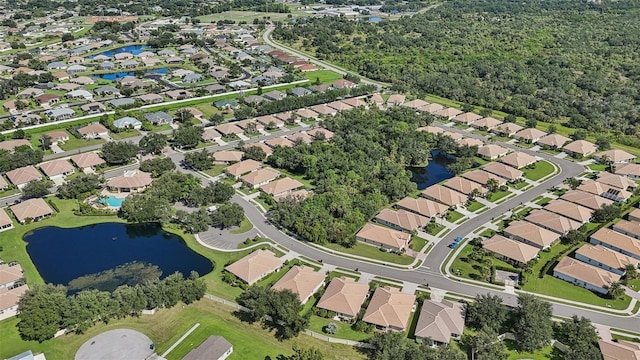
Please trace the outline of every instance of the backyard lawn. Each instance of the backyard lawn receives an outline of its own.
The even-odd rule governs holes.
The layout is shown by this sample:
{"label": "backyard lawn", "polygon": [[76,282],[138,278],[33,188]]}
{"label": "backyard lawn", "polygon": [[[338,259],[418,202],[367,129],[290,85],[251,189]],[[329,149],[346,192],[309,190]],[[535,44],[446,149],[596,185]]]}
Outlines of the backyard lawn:
{"label": "backyard lawn", "polygon": [[555,171],[555,167],[547,161],[543,160],[535,163],[533,170],[526,167],[523,170],[525,178],[535,181],[539,180],[547,176]]}
{"label": "backyard lawn", "polygon": [[346,248],[338,244],[333,243],[325,244],[324,246],[330,249],[350,255],[360,256],[385,262],[403,265],[411,264],[414,260],[414,258],[406,255],[400,255],[385,251],[383,251],[376,247],[358,242],[351,248]]}
{"label": "backyard lawn", "polygon": [[214,177],[219,175],[223,173],[225,168],[228,166],[226,165],[213,165],[213,166],[211,169],[205,170],[203,172],[210,176]]}
{"label": "backyard lawn", "polygon": [[435,224],[431,224],[427,225],[426,232],[431,235],[435,236],[436,235],[446,227],[440,224],[434,223]]}
{"label": "backyard lawn", "polygon": [[[374,335],[362,332],[356,331],[352,329],[349,323],[324,318],[314,315],[312,315],[310,319],[308,329],[312,331],[332,337],[351,340],[356,341],[363,341],[369,339]],[[330,335],[326,334],[322,331],[323,327],[327,325],[332,322],[337,325],[337,330],[336,334]]]}
{"label": "backyard lawn", "polygon": [[555,350],[552,346],[548,346],[538,351],[532,353],[520,351],[515,341],[509,340],[503,340],[506,346],[508,351],[508,360],[528,359],[535,360],[545,360],[557,358],[553,354]]}
{"label": "backyard lawn", "polygon": [[588,165],[588,168],[594,171],[603,172],[607,170],[607,166],[606,164],[602,164],[594,163],[596,164],[592,164]]}

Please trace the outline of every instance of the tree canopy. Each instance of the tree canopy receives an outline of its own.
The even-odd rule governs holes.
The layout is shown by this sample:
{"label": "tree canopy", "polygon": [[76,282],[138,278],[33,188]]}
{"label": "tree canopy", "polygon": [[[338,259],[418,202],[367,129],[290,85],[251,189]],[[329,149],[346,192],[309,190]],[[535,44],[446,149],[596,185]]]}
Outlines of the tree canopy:
{"label": "tree canopy", "polygon": [[512,330],[518,344],[523,350],[531,352],[542,348],[549,345],[553,334],[553,322],[551,318],[552,314],[551,304],[547,302],[540,300],[533,295],[527,294],[521,294],[518,298],[518,307],[513,311],[514,322]]}
{"label": "tree canopy", "polygon": [[113,141],[105,143],[102,147],[102,156],[105,161],[109,164],[121,164],[126,163],[134,158],[137,154],[139,150],[138,146],[130,142],[123,141],[119,142]]}
{"label": "tree canopy", "polygon": [[162,150],[168,143],[167,138],[165,135],[157,133],[149,133],[141,138],[138,145],[143,152],[154,154],[159,154]]}

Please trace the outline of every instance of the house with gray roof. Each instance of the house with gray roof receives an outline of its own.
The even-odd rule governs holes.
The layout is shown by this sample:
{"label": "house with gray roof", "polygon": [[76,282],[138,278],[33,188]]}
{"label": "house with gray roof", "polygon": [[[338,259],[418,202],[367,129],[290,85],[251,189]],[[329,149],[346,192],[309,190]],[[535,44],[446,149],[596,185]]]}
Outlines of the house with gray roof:
{"label": "house with gray roof", "polygon": [[121,65],[124,68],[135,68],[139,66],[139,64],[136,60],[132,59],[131,60],[127,60],[122,62]]}
{"label": "house with gray roof", "polygon": [[67,108],[56,108],[50,110],[46,112],[45,113],[47,117],[55,121],[57,121],[69,119],[75,115],[75,111],[73,109]]}
{"label": "house with gray roof", "polygon": [[127,116],[116,120],[113,123],[114,127],[121,129],[129,128],[140,129],[142,125],[140,121],[135,118]]}
{"label": "house with gray roof", "polygon": [[312,93],[312,91],[302,87],[297,87],[291,90],[292,95],[296,97],[301,97],[305,96],[313,94]]}
{"label": "house with gray roof", "polygon": [[287,94],[277,90],[273,90],[263,94],[263,97],[269,100],[277,101],[282,100],[285,98],[286,98]]}
{"label": "house with gray roof", "polygon": [[269,85],[273,83],[273,79],[270,78],[265,76],[259,76],[251,79],[251,83],[257,85]]}
{"label": "house with gray roof", "polygon": [[47,65],[47,69],[49,70],[66,69],[67,67],[66,63],[59,61],[55,61],[53,62],[52,62]]}
{"label": "house with gray roof", "polygon": [[190,351],[182,360],[198,360],[202,359],[217,360],[224,360],[233,353],[233,345],[227,341],[223,336],[210,336],[196,348]]}
{"label": "house with gray roof", "polygon": [[82,65],[76,64],[72,65],[67,68],[67,73],[72,74],[76,74],[80,73],[85,72],[87,71],[87,67]]}
{"label": "house with gray roof", "polygon": [[236,109],[240,108],[240,104],[235,100],[231,99],[225,99],[214,102],[214,104],[217,108],[222,110],[229,109]]}
{"label": "house with gray roof", "polygon": [[170,123],[171,123],[173,119],[170,115],[165,112],[161,111],[150,113],[145,113],[144,115],[145,119],[155,125]]}
{"label": "house with gray roof", "polygon": [[164,49],[157,52],[158,56],[162,56],[169,57],[173,56],[176,54],[172,51],[167,49]]}
{"label": "house with gray roof", "polygon": [[93,98],[93,93],[92,95],[89,91],[82,89],[78,89],[68,92],[65,96],[65,97],[75,99],[79,99],[92,100]]}
{"label": "house with gray roof", "polygon": [[193,83],[204,80],[203,79],[203,76],[200,74],[195,73],[191,73],[184,76],[182,80],[185,83]]}
{"label": "house with gray roof", "polygon": [[115,99],[107,101],[106,103],[112,106],[117,108],[120,107],[130,106],[135,104],[135,100],[131,98],[117,98],[119,99]]}
{"label": "house with gray roof", "polygon": [[224,93],[226,90],[225,86],[220,84],[211,84],[213,85],[209,85],[206,87],[205,88],[208,92],[213,94]]}
{"label": "house with gray roof", "polygon": [[116,88],[112,86],[103,86],[96,88],[93,90],[95,94],[100,96],[111,95],[120,95],[119,89]]}
{"label": "house with gray roof", "polygon": [[110,70],[115,68],[115,64],[113,62],[109,61],[105,61],[101,63],[99,67],[100,67],[101,70]]}

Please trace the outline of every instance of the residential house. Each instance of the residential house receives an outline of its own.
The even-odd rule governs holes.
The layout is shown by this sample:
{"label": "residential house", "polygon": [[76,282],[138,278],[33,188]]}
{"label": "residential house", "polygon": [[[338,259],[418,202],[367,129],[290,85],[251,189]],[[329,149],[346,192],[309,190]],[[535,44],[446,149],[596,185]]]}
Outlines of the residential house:
{"label": "residential house", "polygon": [[19,168],[6,172],[7,177],[11,183],[21,189],[25,186],[30,182],[35,180],[39,180],[43,178],[42,174],[33,166],[29,165],[24,167]]}
{"label": "residential house", "polygon": [[266,155],[266,156],[270,156],[273,152],[273,149],[267,145],[262,142],[253,142],[255,143],[251,143],[245,144],[244,148],[245,150],[250,147],[257,147],[261,149]]}
{"label": "residential house", "polygon": [[411,314],[415,309],[416,295],[405,293],[394,287],[378,287],[374,292],[366,311],[362,319],[363,321],[374,325],[379,329],[385,331],[395,331],[402,332],[406,330],[409,324]]}
{"label": "residential house", "polygon": [[225,267],[225,270],[235,275],[236,277],[250,285],[251,285],[270,274],[279,271],[285,261],[278,257],[270,250],[259,249],[237,261]]}
{"label": "residential house", "polygon": [[583,191],[575,190],[570,190],[560,197],[560,199],[574,203],[593,210],[599,209],[603,206],[613,204],[613,200],[606,199],[598,195],[589,193]]}
{"label": "residential house", "polygon": [[624,176],[635,181],[640,180],[640,164],[620,164],[622,165],[617,165],[615,168],[615,174],[619,175]]}
{"label": "residential house", "polygon": [[69,92],[65,94],[65,97],[73,99],[93,100],[93,93],[92,95],[89,91],[82,89],[78,89]]}
{"label": "residential house", "polygon": [[291,92],[293,96],[298,97],[302,97],[307,96],[312,94],[312,91],[302,87],[297,87],[293,89],[292,88]]}
{"label": "residential house", "polygon": [[122,61],[132,59],[134,58],[134,55],[132,53],[126,52],[122,52],[114,55],[114,59],[117,61]]}
{"label": "residential house", "polygon": [[112,99],[105,102],[115,108],[119,108],[131,106],[135,105],[135,100],[132,98],[118,98],[116,99]]}
{"label": "residential house", "polygon": [[306,133],[310,135],[316,139],[328,140],[334,137],[334,133],[326,129],[322,128],[313,128],[315,129],[307,130]]}
{"label": "residential house", "polygon": [[47,65],[47,69],[50,70],[62,70],[67,68],[67,64],[61,61],[55,61],[48,64]]}
{"label": "residential house", "polygon": [[483,170],[503,178],[509,181],[515,181],[521,179],[523,175],[523,172],[510,166],[500,163],[494,162],[486,165],[482,167],[482,171]]}
{"label": "residential house", "polygon": [[201,74],[193,73],[192,74],[188,74],[183,77],[182,79],[183,83],[195,83],[203,80],[204,78]]}
{"label": "residential house", "polygon": [[64,142],[69,140],[69,134],[64,131],[54,131],[50,132],[45,135],[49,140],[51,145],[58,145],[58,143],[64,143]]}
{"label": "residential house", "polygon": [[220,84],[211,84],[213,85],[209,85],[206,87],[205,88],[209,93],[214,94],[224,93],[226,90],[225,86],[224,86]]}
{"label": "residential house", "polygon": [[399,209],[407,210],[422,216],[431,218],[434,217],[443,216],[448,210],[447,206],[437,202],[422,197],[418,198],[406,197],[396,203],[396,207]]}
{"label": "residential house", "polygon": [[565,153],[578,157],[584,157],[592,154],[597,151],[597,146],[592,143],[585,140],[576,140],[564,146],[563,149]]}
{"label": "residential house", "polygon": [[451,338],[459,340],[464,330],[465,316],[465,305],[461,303],[447,300],[437,301],[425,300],[422,305],[421,309],[414,333],[415,337],[424,341],[431,342],[435,345],[441,345],[450,344]]}
{"label": "residential house", "polygon": [[214,102],[214,106],[219,109],[222,110],[227,110],[238,109],[241,107],[239,102],[233,99],[222,99],[224,100],[219,100]]}
{"label": "residential house", "polygon": [[562,199],[554,199],[544,206],[545,210],[555,213],[573,220],[581,224],[584,224],[590,221],[593,216],[593,209],[588,208]]}
{"label": "residential house", "polygon": [[103,138],[108,136],[108,129],[102,125],[98,123],[93,123],[77,129],[78,133],[85,139]]}
{"label": "residential house", "polygon": [[594,154],[593,158],[600,163],[626,164],[635,162],[636,156],[625,151],[617,149],[613,149]]}
{"label": "residential house", "polygon": [[314,192],[310,191],[309,191],[305,189],[299,189],[297,190],[281,194],[273,197],[276,202],[280,202],[286,199],[296,199],[300,201],[304,200],[305,199]]}
{"label": "residential house", "polygon": [[85,172],[88,169],[95,171],[97,167],[105,163],[105,161],[101,158],[94,152],[88,152],[86,153],[82,153],[71,157],[71,161],[80,169]]}
{"label": "residential house", "polygon": [[263,97],[269,100],[275,101],[284,100],[282,99],[286,98],[287,94],[277,90],[273,90],[263,94]]}
{"label": "residential house", "polygon": [[275,197],[284,195],[292,192],[304,186],[300,181],[288,177],[284,177],[260,186],[260,190],[270,195]]}
{"label": "residential house", "polygon": [[85,66],[77,64],[74,64],[70,66],[65,70],[71,75],[86,72],[88,68]]}
{"label": "residential house", "polygon": [[142,122],[137,119],[132,117],[127,116],[118,119],[113,122],[113,126],[119,129],[128,129],[126,128],[140,129],[142,125]]}
{"label": "residential house", "polygon": [[456,144],[461,147],[464,146],[472,147],[475,146],[479,148],[483,146],[484,142],[478,139],[474,138],[468,138],[467,137],[456,140]]}
{"label": "residential house", "polygon": [[269,146],[274,149],[279,146],[282,147],[293,147],[295,144],[290,140],[284,137],[278,137],[276,138],[272,138],[268,140],[265,141],[265,144]]}
{"label": "residential house", "polygon": [[524,129],[523,127],[514,123],[504,123],[502,124],[497,126],[493,129],[491,131],[501,136],[510,137],[514,135],[518,132]]}
{"label": "residential house", "polygon": [[18,99],[25,99],[34,98],[43,94],[45,92],[41,89],[30,87],[18,93],[17,96]]}
{"label": "residential house", "polygon": [[553,231],[564,237],[570,230],[578,230],[582,224],[567,217],[542,209],[534,209],[524,219],[545,229]]}
{"label": "residential house", "polygon": [[429,102],[425,101],[421,99],[415,99],[399,105],[409,108],[416,110],[418,110],[417,111],[425,106],[429,105]]}
{"label": "residential house", "polygon": [[228,85],[229,87],[235,90],[238,90],[247,89],[251,87],[251,84],[247,82],[242,80],[237,80],[239,81],[235,81],[228,83]]}
{"label": "residential house", "polygon": [[475,121],[470,124],[472,128],[488,131],[486,130],[491,130],[503,124],[503,122],[497,119],[490,117],[485,117]]}
{"label": "residential house", "polygon": [[575,258],[581,261],[619,275],[624,275],[626,266],[630,265],[630,264],[637,268],[640,262],[640,260],[631,257],[605,247],[601,245],[597,245],[585,244],[575,252]]}
{"label": "residential house", "polygon": [[46,217],[53,215],[53,210],[49,206],[45,200],[41,198],[33,198],[24,201],[18,204],[10,206],[11,211],[19,222],[23,224],[31,222],[35,222],[43,219]]}
{"label": "residential house", "polygon": [[[24,275],[23,270],[20,264],[13,262],[15,263],[0,263],[0,288],[9,288],[24,281]],[[1,213],[8,217],[5,211],[1,211]]]}
{"label": "residential house", "polygon": [[115,69],[116,66],[115,63],[114,63],[110,61],[103,61],[99,66],[101,70],[111,70]]}
{"label": "residential house", "polygon": [[[17,315],[18,311],[18,306],[20,298],[27,292],[28,288],[27,284],[15,287],[10,289],[8,288],[0,288],[0,321]],[[19,353],[20,358],[17,358],[17,360],[30,360],[23,357]],[[7,359],[7,360],[11,360],[15,358],[15,357]],[[30,349],[27,353],[31,353]],[[35,358],[32,355],[31,359]]]}
{"label": "residential house", "polygon": [[623,234],[634,238],[640,240],[640,222],[636,221],[621,220],[612,226],[613,230]]}
{"label": "residential house", "polygon": [[60,97],[58,95],[52,94],[43,94],[41,95],[36,97],[35,99],[41,106],[46,104],[47,105],[52,105],[60,101]]}
{"label": "residential house", "polygon": [[335,312],[338,318],[349,320],[356,318],[368,294],[369,290],[368,284],[356,282],[353,278],[347,277],[337,277],[332,279],[316,306],[319,308]]}
{"label": "residential house", "polygon": [[307,266],[293,266],[285,275],[272,286],[272,289],[278,291],[289,290],[298,296],[301,303],[304,304],[324,285],[325,278],[325,274],[317,272],[312,268]]}
{"label": "residential house", "polygon": [[611,284],[620,280],[621,276],[619,275],[568,257],[564,257],[555,267],[553,271],[553,276],[595,292],[606,295]]}
{"label": "residential house", "polygon": [[137,97],[139,99],[144,103],[147,104],[152,104],[159,103],[163,101],[163,97],[158,94],[150,93],[148,94],[144,94]]}
{"label": "residential house", "polygon": [[262,168],[262,163],[251,159],[247,159],[242,161],[241,161],[231,165],[225,168],[225,172],[229,175],[237,179],[241,176],[250,172],[252,172]]}
{"label": "residential house", "polygon": [[331,84],[332,87],[338,89],[349,89],[357,87],[357,84],[345,79],[338,79]]}
{"label": "residential house", "polygon": [[640,360],[640,344],[633,342],[622,340],[615,340],[615,342],[612,340],[599,340],[598,344],[602,355],[604,360],[618,360],[622,359],[635,360]]}
{"label": "residential house", "polygon": [[620,189],[627,190],[634,190],[638,187],[638,183],[626,177],[619,175],[609,173],[605,172],[602,172],[597,175],[596,181],[602,184],[608,185],[608,186]]}
{"label": "residential house", "polygon": [[235,162],[241,161],[244,154],[245,153],[241,151],[227,150],[218,151],[213,153],[212,155],[214,162],[219,163],[225,163],[227,164]]}
{"label": "residential house", "polygon": [[113,95],[118,96],[120,95],[120,91],[116,88],[112,86],[103,86],[96,88],[93,90],[96,95],[101,96]]}
{"label": "residential house", "polygon": [[281,120],[271,115],[264,115],[266,116],[261,116],[256,118],[255,120],[259,123],[268,128],[283,128],[285,124],[284,121]]}
{"label": "residential house", "polygon": [[451,121],[461,124],[469,125],[478,120],[482,118],[482,116],[474,113],[472,112],[468,112],[457,115]]}
{"label": "residential house", "polygon": [[498,176],[480,169],[476,169],[462,174],[460,175],[464,178],[470,180],[481,185],[485,187],[490,180],[494,180],[496,182],[497,186],[501,186],[506,184],[507,180]]}
{"label": "residential house", "polygon": [[411,236],[410,234],[371,223],[366,223],[356,235],[356,240],[366,243],[391,251],[400,251],[407,248],[411,241]]}
{"label": "residential house", "polygon": [[423,112],[426,112],[430,114],[434,115],[438,112],[444,110],[444,106],[443,106],[439,104],[431,103],[420,108],[419,110]]}
{"label": "residential house", "polygon": [[66,120],[71,118],[75,115],[75,111],[73,109],[67,108],[54,108],[56,109],[52,109],[45,112],[45,115],[49,118],[55,121]]}
{"label": "residential house", "polygon": [[559,149],[563,147],[567,143],[571,141],[571,139],[561,135],[557,134],[549,134],[539,139],[536,143],[544,148],[553,149]]}
{"label": "residential house", "polygon": [[66,160],[62,159],[58,159],[47,162],[41,163],[39,166],[43,173],[52,180],[63,179],[67,176],[72,174],[75,170],[74,166]]}
{"label": "residential house", "polygon": [[112,178],[107,183],[107,187],[111,192],[126,193],[143,192],[152,182],[151,174],[137,170],[129,170],[124,172],[123,175]]}
{"label": "residential house", "polygon": [[13,139],[9,140],[5,140],[0,142],[0,150],[5,150],[11,152],[12,152],[18,147],[23,146],[27,146],[31,148],[31,144],[28,140],[24,139]]}
{"label": "residential house", "polygon": [[287,140],[288,139],[295,143],[294,144],[298,142],[301,143],[306,144],[310,144],[313,142],[314,138],[311,136],[303,132],[300,133],[297,133],[290,135],[287,136]]}
{"label": "residential house", "polygon": [[442,131],[441,134],[441,136],[447,136],[454,140],[458,140],[463,138],[464,136],[461,134],[456,132],[446,131]]}
{"label": "residential house", "polygon": [[178,90],[173,90],[165,92],[165,95],[172,99],[173,100],[179,100],[186,99],[194,97],[194,95],[189,91],[180,89]]}
{"label": "residential house", "polygon": [[263,97],[259,95],[248,95],[250,96],[246,96],[243,100],[244,103],[248,105],[256,105],[268,100]]}
{"label": "residential house", "polygon": [[213,128],[205,128],[202,134],[202,140],[205,142],[211,142],[222,139],[222,134],[221,134]]}
{"label": "residential house", "polygon": [[520,169],[529,165],[533,164],[539,160],[535,157],[523,152],[514,152],[507,155],[501,158],[500,162],[504,163],[517,169]]}
{"label": "residential house", "polygon": [[337,110],[330,107],[324,104],[318,104],[320,105],[315,105],[310,107],[310,109],[320,115],[327,116],[334,116],[337,114]]}
{"label": "residential house", "polygon": [[239,178],[250,188],[255,189],[272,181],[278,178],[281,174],[277,170],[270,168],[263,168],[258,170],[244,175]]}
{"label": "residential house", "polygon": [[158,125],[167,124],[173,122],[173,118],[168,114],[166,112],[160,111],[156,111],[158,112],[149,113],[145,113],[144,116],[146,120],[150,122],[154,125]]}
{"label": "residential house", "polygon": [[429,218],[406,210],[396,210],[385,208],[378,213],[375,217],[375,221],[381,224],[397,230],[411,232],[422,228],[429,223]]}
{"label": "residential house", "polygon": [[123,68],[128,69],[136,68],[140,65],[137,60],[132,59],[130,60],[126,60],[121,62],[120,64]]}
{"label": "residential house", "polygon": [[590,193],[612,200],[617,203],[623,202],[629,199],[633,194],[628,191],[623,189],[619,189],[597,181],[587,180],[588,181],[583,181],[581,185],[576,188],[576,190],[584,191]]}
{"label": "residential house", "polygon": [[590,243],[596,245],[601,245],[608,248],[623,254],[640,260],[640,240],[634,239],[634,238],[623,234],[611,229],[605,228],[601,228],[590,236]]}
{"label": "residential house", "polygon": [[446,205],[450,207],[460,205],[464,203],[468,200],[468,196],[438,184],[436,184],[426,188],[422,191],[422,195],[428,198],[430,198]]}
{"label": "residential house", "polygon": [[465,195],[470,196],[475,192],[479,194],[483,194],[487,192],[487,189],[477,183],[460,176],[456,176],[449,179],[443,183],[444,186],[454,190]]}
{"label": "residential house", "polygon": [[386,102],[387,106],[391,107],[392,106],[399,106],[401,105],[405,102],[406,96],[402,94],[393,94],[391,95],[390,95]]}
{"label": "residential house", "polygon": [[[13,222],[6,212],[4,210],[0,209],[0,232],[11,229],[14,227]],[[0,181],[4,182],[4,178]],[[1,283],[0,286],[2,285]]]}
{"label": "residential house", "polygon": [[481,157],[488,160],[495,160],[499,158],[508,154],[509,150],[498,145],[494,144],[488,144],[483,146],[479,147],[477,154]]}
{"label": "residential house", "polygon": [[629,221],[640,222],[640,209],[635,209],[628,214],[628,219]]}
{"label": "residential house", "polygon": [[224,123],[226,124],[221,124],[215,127],[215,130],[222,134],[224,136],[229,136],[243,133],[243,130],[235,124],[231,123]]}
{"label": "residential house", "polygon": [[548,134],[543,131],[533,128],[528,128],[520,130],[512,136],[522,142],[531,143],[535,143]]}
{"label": "residential house", "polygon": [[341,101],[342,103],[348,105],[350,110],[351,109],[355,108],[359,108],[359,107],[367,109],[368,108],[368,104],[364,101],[359,98],[348,98]]}
{"label": "residential house", "polygon": [[537,257],[539,250],[539,248],[529,245],[525,243],[507,238],[501,235],[496,234],[489,239],[484,240],[482,244],[483,248],[494,253],[496,257],[502,260],[515,265],[525,264]]}
{"label": "residential house", "polygon": [[507,228],[503,231],[506,237],[528,244],[542,250],[549,248],[560,239],[560,235],[556,233],[525,221],[519,220],[511,222]]}
{"label": "residential house", "polygon": [[182,358],[182,360],[200,360],[204,359],[211,360],[224,360],[233,353],[233,345],[222,336],[210,336],[198,346],[193,349]]}

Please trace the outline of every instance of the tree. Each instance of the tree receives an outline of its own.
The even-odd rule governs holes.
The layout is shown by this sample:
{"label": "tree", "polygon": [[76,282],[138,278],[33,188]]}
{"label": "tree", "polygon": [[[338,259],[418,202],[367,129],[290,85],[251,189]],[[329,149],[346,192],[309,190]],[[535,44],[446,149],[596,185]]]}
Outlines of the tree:
{"label": "tree", "polygon": [[154,158],[143,161],[140,165],[140,171],[151,173],[153,177],[158,177],[167,172],[172,171],[176,168],[175,164],[169,157],[162,158]]}
{"label": "tree", "polygon": [[235,203],[226,203],[221,205],[218,209],[211,214],[212,226],[218,227],[222,229],[240,225],[240,224],[244,218],[244,212],[243,208],[239,205]]}
{"label": "tree", "polygon": [[502,299],[496,295],[485,294],[487,295],[477,295],[474,302],[467,305],[467,316],[466,321],[469,326],[475,329],[480,329],[486,326],[487,328],[499,333],[508,316],[508,311],[502,303]]}
{"label": "tree", "polygon": [[618,299],[625,295],[625,290],[621,282],[614,282],[609,285],[609,286],[607,290],[608,291],[608,295],[613,299]]}
{"label": "tree", "polygon": [[202,171],[210,169],[213,167],[213,162],[210,156],[210,154],[206,149],[202,149],[202,150],[198,152],[194,151],[185,154],[185,164],[190,167],[197,170]]}
{"label": "tree", "polygon": [[120,142],[110,141],[103,145],[102,150],[102,156],[105,161],[109,164],[123,164],[128,162],[134,158],[137,154],[139,150],[138,146],[130,142]]}
{"label": "tree", "polygon": [[472,354],[469,358],[477,360],[505,360],[508,356],[504,343],[498,339],[498,333],[487,327],[482,327],[476,334],[464,337],[463,341],[469,348]]}
{"label": "tree", "polygon": [[493,178],[491,178],[487,180],[486,186],[489,192],[494,193],[499,190],[499,184],[497,180]]}
{"label": "tree", "polygon": [[49,150],[52,144],[51,137],[45,134],[40,137],[40,139],[43,151],[44,150]]}
{"label": "tree", "polygon": [[23,139],[26,137],[26,133],[22,129],[18,129],[14,131],[12,137],[14,139]]}
{"label": "tree", "polygon": [[200,210],[190,213],[180,210],[177,211],[175,217],[175,222],[181,225],[185,232],[193,234],[205,231],[208,229],[211,222],[210,214],[204,209],[198,209]]}
{"label": "tree", "polygon": [[518,306],[513,313],[514,322],[512,330],[515,336],[515,339],[521,349],[531,352],[542,348],[548,345],[552,338],[553,332],[553,327],[551,303],[546,302],[538,299],[534,296],[529,294],[521,294],[518,298]]}
{"label": "tree", "polygon": [[554,124],[550,124],[548,127],[547,132],[550,134],[555,134],[557,131],[557,126]]}
{"label": "tree", "polygon": [[635,264],[627,264],[625,267],[625,271],[624,275],[625,281],[636,280],[639,276],[638,269]]}
{"label": "tree", "polygon": [[617,218],[620,217],[621,209],[618,205],[614,204],[607,205],[603,205],[600,209],[596,209],[593,213],[593,219],[595,222],[604,223],[612,221]]}
{"label": "tree", "polygon": [[53,182],[49,180],[45,179],[38,180],[33,180],[28,183],[22,188],[23,198],[33,198],[44,197],[50,193],[49,190],[50,187],[53,186]]}
{"label": "tree", "polygon": [[102,178],[94,174],[84,174],[82,173],[75,177],[69,180],[62,185],[58,187],[57,193],[58,197],[65,199],[77,199],[91,192],[102,188],[104,182]]}
{"label": "tree", "polygon": [[587,238],[586,234],[585,234],[579,230],[570,230],[569,232],[562,237],[562,242],[566,244],[571,244],[569,245],[577,244],[582,242],[586,242]]}
{"label": "tree", "polygon": [[583,129],[577,129],[575,132],[570,135],[570,137],[574,140],[582,140],[586,139],[587,135],[587,131]]}
{"label": "tree", "polygon": [[166,199],[155,196],[151,194],[135,194],[127,197],[122,204],[118,214],[118,216],[131,223],[146,223],[155,222],[164,223],[169,220],[171,213],[171,204]]}
{"label": "tree", "polygon": [[597,145],[599,150],[606,150],[610,149],[611,145],[611,141],[608,137],[604,136],[599,136],[596,140],[595,144]]}
{"label": "tree", "polygon": [[159,154],[162,150],[168,143],[166,136],[162,134],[156,133],[149,133],[143,137],[139,142],[139,146],[141,150],[147,153],[154,154]]}
{"label": "tree", "polygon": [[74,38],[73,34],[69,33],[66,33],[62,35],[61,40],[63,42],[71,41],[75,39]]}
{"label": "tree", "polygon": [[265,158],[266,154],[263,149],[257,146],[247,146],[249,147],[244,147],[243,152],[244,150],[243,159],[243,160],[250,159],[262,162]]}
{"label": "tree", "polygon": [[201,140],[203,131],[202,127],[192,125],[189,123],[184,123],[177,129],[173,131],[173,143],[179,148],[195,148]]}
{"label": "tree", "polygon": [[215,113],[209,118],[211,125],[215,125],[214,126],[222,124],[225,120],[223,114],[221,113]]}
{"label": "tree", "polygon": [[324,358],[320,350],[314,347],[310,348],[301,348],[296,344],[294,344],[293,347],[294,354],[290,356],[286,356],[282,354],[277,356],[276,360],[323,360]]}
{"label": "tree", "polygon": [[507,114],[504,119],[505,122],[510,123],[515,123],[517,120],[516,116],[512,114]]}
{"label": "tree", "polygon": [[526,127],[529,128],[536,128],[538,121],[534,118],[527,118],[525,122]]}
{"label": "tree", "polygon": [[599,338],[596,330],[589,319],[583,317],[579,318],[575,315],[571,318],[557,324],[557,340],[567,346],[568,350],[565,354],[566,360],[582,360],[590,359],[599,360],[602,358],[597,345]]}
{"label": "tree", "polygon": [[55,286],[51,284],[41,285],[36,284],[21,297],[18,303],[18,316],[20,320],[18,324],[18,329],[23,340],[41,342],[53,338],[54,334],[59,330],[63,320],[62,315],[68,303],[66,296],[66,288],[62,286]]}
{"label": "tree", "polygon": [[578,178],[567,178],[565,181],[566,184],[573,190],[574,190],[582,184],[582,180],[576,179]]}

